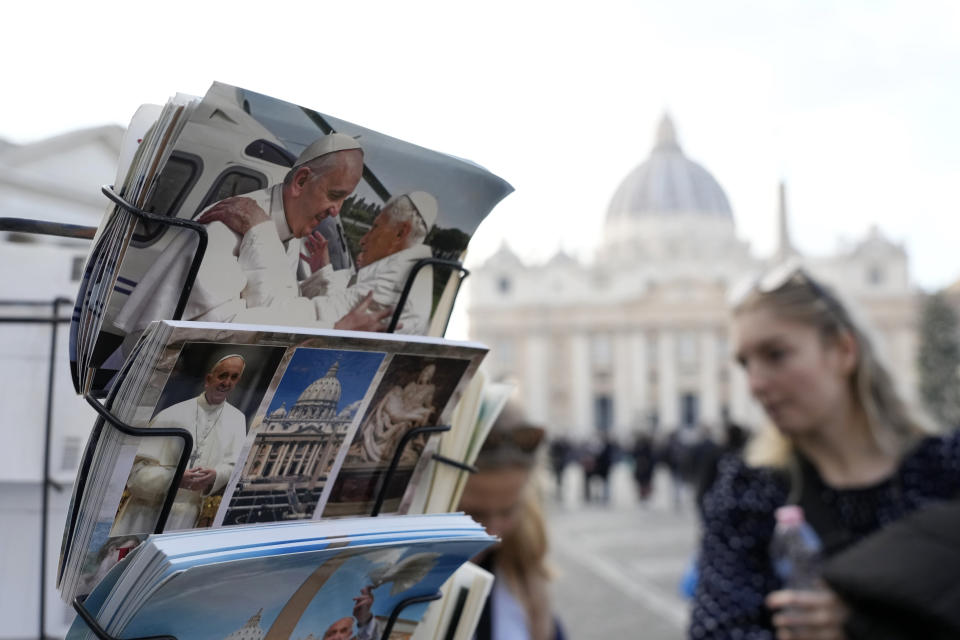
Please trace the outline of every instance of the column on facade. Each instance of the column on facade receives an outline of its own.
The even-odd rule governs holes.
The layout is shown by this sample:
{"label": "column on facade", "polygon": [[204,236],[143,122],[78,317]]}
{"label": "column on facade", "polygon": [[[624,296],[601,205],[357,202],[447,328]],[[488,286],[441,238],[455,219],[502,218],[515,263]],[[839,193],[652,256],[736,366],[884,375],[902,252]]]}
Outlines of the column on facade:
{"label": "column on facade", "polygon": [[709,328],[700,332],[699,385],[700,407],[700,420],[718,433],[721,417],[720,410],[719,375],[720,371],[718,353],[719,346],[716,330]]}
{"label": "column on facade", "polygon": [[300,443],[295,441],[288,444],[283,471],[280,475],[285,476],[290,476],[296,459],[296,453]]}
{"label": "column on facade", "polygon": [[258,454],[254,459],[260,461],[260,466],[257,472],[252,476],[257,477],[265,477],[265,470],[268,463],[272,447],[272,443],[265,439],[258,439],[257,441],[259,444],[259,450]]}
{"label": "column on facade", "polygon": [[572,411],[569,433],[573,438],[583,438],[591,436],[594,430],[592,410],[592,375],[589,354],[589,336],[582,332],[577,332],[571,335],[570,348],[570,374],[569,378],[571,383]]}
{"label": "column on facade", "polygon": [[318,472],[320,475],[325,474],[327,469],[331,462],[331,459],[335,454],[342,439],[332,436],[324,442],[320,465],[318,468]]}
{"label": "column on facade", "polygon": [[284,476],[290,476],[297,475],[297,469],[299,465],[300,456],[298,454],[302,452],[301,449],[304,443],[302,440],[292,444],[288,458],[288,462],[285,469]]}
{"label": "column on facade", "polygon": [[279,477],[281,471],[284,458],[285,444],[283,441],[276,441],[272,443],[270,454],[273,458],[273,463],[270,475],[274,477]]}
{"label": "column on facade", "polygon": [[632,335],[626,332],[614,334],[613,339],[613,422],[615,434],[622,439],[630,435],[635,426],[635,415],[639,410],[635,401],[635,390],[637,386],[632,365]]}
{"label": "column on facade", "polygon": [[285,441],[277,447],[277,458],[274,467],[273,475],[276,477],[282,477],[285,473],[286,467],[288,463],[288,458],[289,442]]}
{"label": "column on facade", "polygon": [[311,459],[310,474],[311,484],[315,484],[326,472],[326,454],[328,447],[328,441],[321,438],[316,444],[314,453]]}
{"label": "column on facade", "polygon": [[295,462],[291,469],[291,475],[298,476],[302,474],[306,460],[310,453],[312,446],[312,441],[307,441],[302,443],[302,448],[299,452],[299,455],[295,455]]}
{"label": "column on facade", "polygon": [[255,441],[250,451],[250,455],[243,461],[242,471],[241,474],[243,478],[249,477],[254,467],[259,456],[259,443]]}
{"label": "column on facade", "polygon": [[297,451],[299,448],[302,441],[298,440],[290,443],[287,453],[283,476],[288,476],[293,474],[293,470],[296,463]]}
{"label": "column on facade", "polygon": [[297,458],[297,461],[293,469],[293,475],[303,475],[307,461],[312,454],[312,450],[314,446],[314,442],[312,439],[304,442],[302,450]]}
{"label": "column on facade", "polygon": [[322,450],[323,437],[321,436],[312,443],[309,458],[305,461],[304,468],[304,475],[311,477],[314,475],[316,466],[318,465]]}
{"label": "column on facade", "polygon": [[286,473],[287,466],[289,465],[290,451],[291,442],[287,441],[280,448],[278,455],[274,476],[279,477],[283,477]]}
{"label": "column on facade", "polygon": [[304,465],[304,471],[306,475],[314,476],[316,467],[322,448],[322,440],[316,440],[311,445],[310,454]]}
{"label": "column on facade", "polygon": [[314,440],[309,440],[303,443],[303,449],[297,457],[297,462],[293,466],[293,475],[298,476],[303,474],[304,467],[306,466],[307,460],[313,448]]}
{"label": "column on facade", "polygon": [[548,404],[549,400],[548,359],[548,342],[546,336],[530,334],[526,336],[524,347],[524,405],[527,418],[535,424],[546,424],[549,418]]}
{"label": "column on facade", "polygon": [[657,343],[658,397],[658,411],[660,424],[667,429],[673,429],[679,425],[679,401],[677,383],[676,360],[676,344],[673,332],[666,330],[660,330]]}
{"label": "column on facade", "polygon": [[648,428],[648,416],[650,409],[649,366],[648,339],[646,333],[641,331],[630,334],[629,341],[631,391],[633,413],[631,417],[632,427],[643,430]]}

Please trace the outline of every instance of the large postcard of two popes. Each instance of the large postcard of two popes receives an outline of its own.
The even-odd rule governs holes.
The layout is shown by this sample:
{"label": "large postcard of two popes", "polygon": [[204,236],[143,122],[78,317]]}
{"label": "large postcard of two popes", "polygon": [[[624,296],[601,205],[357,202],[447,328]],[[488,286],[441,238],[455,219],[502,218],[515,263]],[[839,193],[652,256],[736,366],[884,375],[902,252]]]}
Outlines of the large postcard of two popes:
{"label": "large postcard of two popes", "polygon": [[[158,347],[144,347],[147,373],[128,372],[124,385],[139,385],[141,389],[120,389],[130,409],[113,408],[130,417],[134,426],[175,427],[189,431],[195,442],[163,531],[369,514],[376,498],[382,498],[381,513],[396,513],[409,502],[420,458],[429,441],[426,434],[403,440],[416,427],[449,424],[453,408],[486,352],[484,345],[422,337],[361,333],[163,321],[152,324],[144,338]],[[181,440],[165,437],[127,438],[91,472],[107,478],[98,498],[89,490],[78,510],[97,515],[87,532],[78,531],[68,553],[80,554],[65,564],[78,566],[66,581],[64,593],[87,593],[124,554],[155,528],[182,449]],[[402,451],[392,475],[386,473],[398,449]],[[106,437],[97,446],[107,451]]]}
{"label": "large postcard of two popes", "polygon": [[[473,232],[495,205],[513,190],[508,183],[476,164],[406,142],[314,110],[226,84],[214,83],[202,100],[179,95],[163,109],[142,107],[131,122],[120,160],[131,168],[119,172],[117,190],[150,214],[202,222],[209,240],[180,319],[187,320],[384,331],[396,317],[398,333],[443,336],[461,272],[439,262],[413,271],[422,260],[461,260]],[[142,331],[153,320],[173,318],[199,241],[195,231],[142,221],[111,205],[87,263],[71,329],[71,360],[78,392],[102,394],[115,382],[115,375]],[[409,279],[408,298],[399,303]]]}

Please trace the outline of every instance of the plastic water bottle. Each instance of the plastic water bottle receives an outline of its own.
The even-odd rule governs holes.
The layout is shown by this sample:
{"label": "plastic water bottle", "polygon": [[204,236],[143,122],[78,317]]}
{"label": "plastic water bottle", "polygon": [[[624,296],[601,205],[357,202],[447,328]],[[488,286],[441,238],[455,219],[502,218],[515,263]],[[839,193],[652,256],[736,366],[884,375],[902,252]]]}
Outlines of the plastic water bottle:
{"label": "plastic water bottle", "polygon": [[779,507],[775,513],[776,523],[770,549],[771,558],[775,572],[782,581],[784,589],[803,590],[818,590],[822,559],[822,543],[813,528],[806,522],[802,508],[795,505]]}

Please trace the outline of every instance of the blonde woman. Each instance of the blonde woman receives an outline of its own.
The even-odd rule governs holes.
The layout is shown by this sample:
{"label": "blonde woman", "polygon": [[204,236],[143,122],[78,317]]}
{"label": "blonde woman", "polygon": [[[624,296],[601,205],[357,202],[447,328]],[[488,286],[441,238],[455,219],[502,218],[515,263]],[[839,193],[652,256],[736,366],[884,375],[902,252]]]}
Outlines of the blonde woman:
{"label": "blonde woman", "polygon": [[784,590],[774,573],[768,552],[774,525],[774,510],[786,503],[800,503],[822,539],[828,556],[926,504],[952,498],[960,488],[960,431],[941,437],[928,436],[909,413],[864,332],[837,297],[803,270],[795,267],[762,280],[734,309],[735,355],[747,376],[751,393],[763,407],[774,428],[761,432],[747,450],[745,462],[730,458],[721,463],[716,482],[704,498],[705,524],[700,556],[700,574],[689,634],[691,638],[798,639],[856,639],[849,608],[829,588],[814,592]]}
{"label": "blonde woman", "polygon": [[469,478],[459,507],[483,525],[489,533],[500,537],[503,542],[473,560],[494,574],[495,582],[478,626],[476,640],[560,640],[562,635],[551,610],[548,588],[550,573],[546,564],[547,543],[546,526],[533,480],[537,450],[543,438],[544,429],[528,424],[514,405],[508,404],[498,418],[476,461],[478,471]]}

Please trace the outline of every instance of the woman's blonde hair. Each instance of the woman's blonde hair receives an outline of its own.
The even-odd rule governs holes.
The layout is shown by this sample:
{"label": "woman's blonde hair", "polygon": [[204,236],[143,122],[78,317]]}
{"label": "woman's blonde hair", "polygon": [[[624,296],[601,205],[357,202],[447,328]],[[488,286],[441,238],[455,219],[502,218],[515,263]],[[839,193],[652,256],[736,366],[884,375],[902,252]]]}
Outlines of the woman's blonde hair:
{"label": "woman's blonde hair", "polygon": [[[869,432],[879,446],[899,457],[926,431],[920,419],[912,413],[898,392],[893,379],[881,361],[862,323],[857,322],[834,292],[798,267],[790,273],[783,282],[767,290],[757,285],[733,309],[734,316],[752,311],[765,310],[780,318],[810,326],[816,329],[824,341],[837,340],[844,332],[854,340],[857,350],[857,361],[850,378],[850,389],[856,408],[861,412]],[[761,430],[748,447],[745,457],[749,465],[760,466],[786,467],[794,450],[791,442],[771,425]]]}
{"label": "woman's blonde hair", "polygon": [[497,549],[496,568],[527,613],[532,640],[547,640],[554,637],[555,631],[548,586],[552,573],[546,560],[548,549],[547,528],[536,478],[538,461],[537,452],[543,436],[543,429],[527,422],[518,406],[511,402],[506,405],[495,423],[477,458],[476,465],[480,473],[491,472],[507,469],[520,469],[529,473],[530,477],[523,491],[514,528],[504,535]]}
{"label": "woman's blonde hair", "polygon": [[548,588],[552,573],[546,562],[548,547],[546,525],[538,491],[531,481],[524,491],[523,500],[515,527],[503,537],[496,560],[499,571],[523,605],[529,617],[531,636],[534,640],[545,640],[554,636],[553,621]]}

